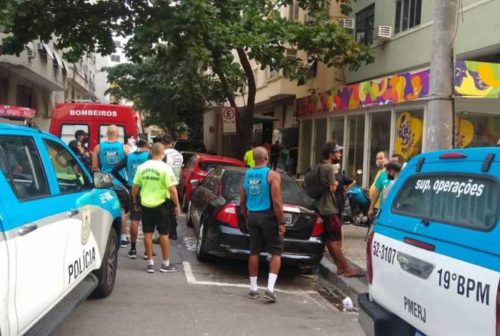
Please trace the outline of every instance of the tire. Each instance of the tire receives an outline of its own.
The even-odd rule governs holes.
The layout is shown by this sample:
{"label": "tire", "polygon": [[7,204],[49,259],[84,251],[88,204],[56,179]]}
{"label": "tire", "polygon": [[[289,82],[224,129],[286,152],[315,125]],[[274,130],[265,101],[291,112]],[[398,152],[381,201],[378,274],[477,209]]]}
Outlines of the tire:
{"label": "tire", "polygon": [[183,192],[182,203],[182,211],[186,212],[187,213],[188,208],[187,195],[186,190],[185,188]]}
{"label": "tire", "polygon": [[204,262],[208,261],[209,257],[208,253],[206,251],[206,236],[207,230],[203,222],[204,222],[203,218],[201,218],[199,231],[197,236],[196,251],[196,256],[199,262]]}
{"label": "tire", "polygon": [[117,265],[118,249],[118,240],[116,231],[111,227],[106,248],[102,263],[101,268],[95,271],[94,272],[98,280],[98,285],[91,295],[92,298],[103,298],[109,296],[112,292],[114,287],[116,276]]}
{"label": "tire", "polygon": [[191,200],[188,204],[188,205],[186,213],[186,225],[189,227],[194,227],[193,220],[192,222],[191,207]]}

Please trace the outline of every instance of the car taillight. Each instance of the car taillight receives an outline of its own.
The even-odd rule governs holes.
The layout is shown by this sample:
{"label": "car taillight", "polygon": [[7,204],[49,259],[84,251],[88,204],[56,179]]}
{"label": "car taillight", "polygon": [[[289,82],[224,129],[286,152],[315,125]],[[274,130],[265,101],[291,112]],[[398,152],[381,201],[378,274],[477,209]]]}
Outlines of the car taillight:
{"label": "car taillight", "polygon": [[325,231],[323,223],[323,219],[319,216],[317,216],[316,221],[313,228],[311,235],[313,237],[319,237],[323,235]]}
{"label": "car taillight", "polygon": [[497,289],[496,310],[496,336],[500,336],[500,280]]}
{"label": "car taillight", "polygon": [[372,245],[374,237],[374,232],[372,231],[369,235],[368,241],[367,242],[367,246],[366,251],[367,249],[367,275],[369,284],[371,285],[373,280],[373,272],[372,255],[373,257]]}
{"label": "car taillight", "polygon": [[219,210],[216,216],[216,220],[234,228],[239,228],[238,217],[236,206],[234,203],[228,203],[223,207]]}

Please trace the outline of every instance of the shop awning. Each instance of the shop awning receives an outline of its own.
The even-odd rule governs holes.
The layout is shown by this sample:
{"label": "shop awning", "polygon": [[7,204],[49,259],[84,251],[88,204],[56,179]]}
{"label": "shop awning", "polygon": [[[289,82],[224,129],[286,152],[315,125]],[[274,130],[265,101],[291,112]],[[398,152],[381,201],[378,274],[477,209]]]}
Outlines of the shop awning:
{"label": "shop awning", "polygon": [[252,122],[255,124],[256,123],[261,123],[269,121],[274,121],[279,120],[279,118],[272,116],[265,115],[259,114],[254,113]]}
{"label": "shop awning", "polygon": [[48,57],[53,58],[54,58],[53,54],[50,48],[46,43],[42,42],[41,41],[41,46],[40,51],[48,56]]}

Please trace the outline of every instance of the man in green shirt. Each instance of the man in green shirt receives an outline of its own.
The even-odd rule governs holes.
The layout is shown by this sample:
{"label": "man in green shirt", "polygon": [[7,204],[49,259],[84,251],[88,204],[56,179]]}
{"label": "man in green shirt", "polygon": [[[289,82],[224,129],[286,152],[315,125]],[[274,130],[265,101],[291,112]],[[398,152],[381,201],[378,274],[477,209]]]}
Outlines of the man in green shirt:
{"label": "man in green shirt", "polygon": [[253,155],[253,151],[256,146],[255,142],[251,144],[251,149],[250,149],[246,152],[245,152],[243,160],[244,164],[248,167],[253,168],[255,167],[255,163]]}
{"label": "man in green shirt", "polygon": [[179,271],[169,263],[169,242],[170,222],[168,214],[167,200],[171,199],[175,205],[175,212],[176,216],[180,216],[180,209],[176,187],[177,182],[172,168],[163,161],[165,147],[160,143],[155,143],[151,150],[152,158],[139,166],[135,175],[132,190],[133,207],[139,207],[138,201],[140,192],[140,205],[142,208],[142,223],[144,235],[144,242],[148,261],[147,272],[152,274],[155,271],[153,258],[152,245],[152,240],[155,229],[159,232],[163,261],[159,272],[175,272]]}

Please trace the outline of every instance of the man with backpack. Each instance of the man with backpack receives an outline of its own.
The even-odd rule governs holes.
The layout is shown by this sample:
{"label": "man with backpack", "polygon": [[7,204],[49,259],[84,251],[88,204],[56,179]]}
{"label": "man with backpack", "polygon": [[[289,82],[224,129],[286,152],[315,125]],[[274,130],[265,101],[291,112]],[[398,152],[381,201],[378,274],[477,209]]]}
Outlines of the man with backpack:
{"label": "man with backpack", "polygon": [[326,245],[331,256],[337,267],[337,274],[351,277],[362,276],[362,274],[358,273],[351,268],[342,252],[341,237],[342,225],[339,217],[340,213],[335,194],[339,184],[335,177],[334,169],[332,165],[336,158],[335,153],[339,151],[340,147],[333,141],[328,141],[323,147],[321,153],[323,161],[306,174],[305,179],[306,191],[310,197],[314,198],[314,204],[318,210],[323,220],[325,231]]}

